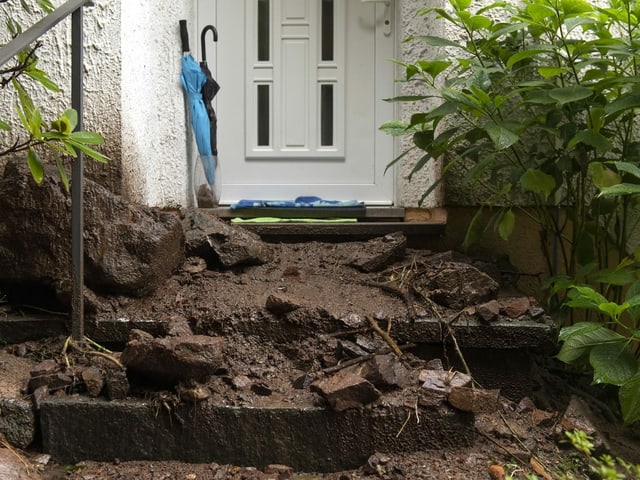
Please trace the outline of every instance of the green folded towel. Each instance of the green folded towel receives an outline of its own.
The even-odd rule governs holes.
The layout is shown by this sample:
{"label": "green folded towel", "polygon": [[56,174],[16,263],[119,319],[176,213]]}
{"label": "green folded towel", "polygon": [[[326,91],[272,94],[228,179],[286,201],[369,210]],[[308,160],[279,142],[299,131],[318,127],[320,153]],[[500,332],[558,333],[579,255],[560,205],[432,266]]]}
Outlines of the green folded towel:
{"label": "green folded towel", "polygon": [[357,218],[289,218],[267,217],[257,217],[253,218],[234,218],[230,221],[233,223],[357,223]]}

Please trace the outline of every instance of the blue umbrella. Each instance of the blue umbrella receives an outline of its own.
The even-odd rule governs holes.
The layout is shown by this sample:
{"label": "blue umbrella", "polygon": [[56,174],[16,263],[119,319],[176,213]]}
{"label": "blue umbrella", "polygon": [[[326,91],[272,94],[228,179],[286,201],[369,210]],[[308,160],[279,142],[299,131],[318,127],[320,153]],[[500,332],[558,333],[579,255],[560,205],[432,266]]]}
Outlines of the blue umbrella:
{"label": "blue umbrella", "polygon": [[215,160],[212,152],[211,141],[211,127],[210,122],[201,91],[207,80],[206,75],[196,61],[189,52],[189,43],[186,20],[180,20],[180,27],[183,53],[181,78],[183,87],[188,96],[190,115],[199,155],[202,163],[206,178],[208,183],[213,187],[215,180]]}

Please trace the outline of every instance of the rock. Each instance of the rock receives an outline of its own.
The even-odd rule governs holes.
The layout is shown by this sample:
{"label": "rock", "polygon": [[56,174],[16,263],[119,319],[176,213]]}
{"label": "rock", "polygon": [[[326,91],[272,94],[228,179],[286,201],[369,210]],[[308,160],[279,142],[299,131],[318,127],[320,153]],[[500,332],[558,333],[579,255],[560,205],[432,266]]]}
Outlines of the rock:
{"label": "rock", "polygon": [[333,409],[337,411],[343,411],[352,408],[359,408],[376,400],[380,397],[381,393],[367,380],[357,375],[347,372],[341,371],[330,377],[316,382],[311,385],[312,389],[322,395]]}
{"label": "rock", "polygon": [[234,389],[239,390],[248,390],[251,386],[252,383],[250,379],[245,375],[238,375],[240,376],[233,377],[231,380],[231,384]]}
{"label": "rock", "polygon": [[266,383],[262,382],[256,382],[258,383],[253,383],[251,386],[251,391],[252,391],[258,395],[263,396],[270,396],[273,392],[271,388]]}
{"label": "rock", "polygon": [[42,385],[34,390],[32,393],[33,406],[36,411],[39,410],[42,402],[44,400],[49,397],[49,389],[47,385]]}
{"label": "rock", "polygon": [[368,474],[376,475],[380,477],[384,477],[386,473],[387,468],[386,467],[392,459],[387,455],[380,453],[376,452],[368,458],[367,463],[363,467],[363,471]]}
{"label": "rock", "polygon": [[380,271],[387,267],[390,263],[404,257],[406,252],[407,240],[402,232],[397,232],[370,240],[366,244],[355,256],[348,260],[347,264],[354,267],[363,272],[373,272]]}
{"label": "rock", "polygon": [[497,320],[500,312],[500,303],[496,300],[490,300],[490,301],[476,306],[476,313],[482,321],[489,322]]}
{"label": "rock", "polygon": [[187,272],[185,273],[195,274],[203,272],[207,269],[207,264],[205,259],[198,257],[188,257],[182,266],[182,271]]}
{"label": "rock", "polygon": [[108,369],[105,378],[106,388],[106,392],[108,400],[116,400],[125,399],[129,393],[130,385],[125,370],[121,369]]}
{"label": "rock", "polygon": [[177,337],[193,335],[193,332],[190,326],[189,322],[187,318],[181,315],[172,315],[167,324],[166,331],[167,336]]}
{"label": "rock", "polygon": [[186,240],[186,250],[188,257],[197,256],[205,259],[208,265],[218,265],[228,269],[236,266],[247,265],[257,265],[270,262],[273,257],[273,252],[270,246],[262,241],[257,235],[241,227],[232,226],[203,210],[187,210],[183,222]]}
{"label": "rock", "polygon": [[277,464],[270,464],[265,467],[264,473],[271,475],[276,475],[277,480],[286,480],[292,477],[293,472],[293,468],[285,465]]}
{"label": "rock", "polygon": [[267,299],[265,304],[265,308],[270,312],[277,316],[280,316],[298,309],[302,307],[302,304],[298,301],[286,295],[278,293],[280,294],[273,294],[269,295]]}
{"label": "rock", "polygon": [[376,355],[371,360],[366,363],[362,375],[378,389],[386,389],[407,387],[413,383],[412,372],[404,366],[395,354],[388,354],[384,355]]}
{"label": "rock", "polygon": [[180,384],[175,388],[181,401],[192,403],[196,403],[207,399],[211,396],[211,392],[207,386],[194,382],[190,382],[187,384]]}
{"label": "rock", "polygon": [[[85,283],[92,291],[103,293],[118,293],[142,297],[158,288],[182,262],[184,237],[180,223],[175,216],[146,207],[132,204],[90,180],[86,180],[84,191],[84,237]],[[3,213],[0,222],[0,284],[12,291],[35,285],[56,292],[59,302],[69,306],[72,288],[71,231],[71,198],[54,175],[47,174],[40,186],[35,183],[24,161],[20,158],[9,162],[0,181],[0,209]]]}
{"label": "rock", "polygon": [[555,435],[565,440],[564,431],[581,430],[593,438],[594,447],[598,450],[603,448],[608,449],[608,443],[604,437],[600,435],[598,430],[591,418],[595,417],[587,403],[579,397],[572,395],[568,405],[561,419],[556,425]]}
{"label": "rock", "polygon": [[222,349],[224,341],[223,337],[214,337],[199,335],[178,337],[169,337],[142,341],[134,340],[128,342],[121,356],[121,363],[126,366],[128,372],[137,375],[156,381],[163,385],[172,385],[193,380],[198,381],[205,380],[223,366]]}
{"label": "rock", "polygon": [[336,353],[338,358],[351,358],[360,357],[368,354],[368,352],[359,346],[355,343],[347,340],[339,340],[337,343],[337,349]]}
{"label": "rock", "polygon": [[497,411],[498,407],[499,394],[500,390],[492,390],[476,389],[465,387],[453,386],[447,396],[447,400],[453,407],[463,411],[477,414],[482,413],[491,413]]}
{"label": "rock", "polygon": [[419,374],[419,381],[423,382],[419,394],[419,401],[420,405],[428,407],[434,407],[446,400],[453,386],[465,387],[471,384],[472,380],[470,376],[460,372],[439,370],[421,370]]}
{"label": "rock", "polygon": [[492,480],[504,480],[505,478],[505,472],[504,468],[500,465],[496,464],[494,464],[489,467],[489,475]]}
{"label": "rock", "polygon": [[501,298],[499,302],[500,304],[500,311],[506,316],[512,319],[515,319],[527,314],[531,306],[529,298],[524,296],[518,297],[509,297]]}
{"label": "rock", "polygon": [[366,336],[361,334],[357,334],[355,344],[364,349],[368,353],[372,353],[377,351],[380,347],[380,343],[375,339],[370,336]]}
{"label": "rock", "polygon": [[552,426],[555,422],[556,418],[556,414],[542,410],[538,409],[534,409],[531,413],[531,420],[533,424],[538,427],[548,427]]}
{"label": "rock", "polygon": [[72,376],[62,372],[55,373],[45,374],[31,377],[28,386],[30,392],[33,392],[40,387],[47,386],[49,391],[52,392],[68,388],[74,384],[74,380]]}
{"label": "rock", "polygon": [[428,361],[425,366],[425,369],[432,370],[437,370],[442,371],[444,370],[444,366],[442,360],[439,358],[435,358]]}
{"label": "rock", "polygon": [[344,324],[347,328],[354,329],[364,327],[367,323],[365,317],[361,315],[353,313],[350,313],[340,317],[339,321]]}
{"label": "rock", "polygon": [[[0,398],[0,436],[4,435],[7,441],[18,448],[26,448],[34,441],[36,434],[36,427],[37,423],[35,414],[32,407],[32,403],[28,401],[16,398]],[[0,480],[5,478],[0,475]]]}
{"label": "rock", "polygon": [[95,398],[99,396],[106,382],[104,374],[97,368],[93,366],[85,367],[81,372],[81,377],[85,385],[90,396]]}
{"label": "rock", "polygon": [[536,406],[532,399],[528,397],[523,397],[518,404],[516,408],[516,412],[519,413],[530,413],[536,410]]}
{"label": "rock", "polygon": [[494,299],[497,294],[499,287],[498,283],[488,275],[469,264],[454,262],[445,262],[441,264],[435,265],[433,269],[426,272],[415,279],[415,288],[422,293],[441,305],[458,310]]}

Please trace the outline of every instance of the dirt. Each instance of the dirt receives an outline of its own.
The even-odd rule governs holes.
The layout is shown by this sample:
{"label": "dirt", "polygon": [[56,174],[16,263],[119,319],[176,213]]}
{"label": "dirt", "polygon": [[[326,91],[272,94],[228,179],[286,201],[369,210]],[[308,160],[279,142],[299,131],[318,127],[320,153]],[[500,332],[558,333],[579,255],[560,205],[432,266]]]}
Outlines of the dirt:
{"label": "dirt", "polygon": [[[384,327],[397,322],[435,315],[446,319],[460,313],[460,309],[442,305],[427,297],[399,287],[418,280],[416,274],[433,276],[428,269],[454,259],[451,255],[409,249],[402,258],[389,260],[381,272],[363,272],[349,264],[367,248],[363,242],[334,244],[311,242],[300,244],[273,244],[274,260],[266,264],[224,271],[193,257],[153,295],[140,299],[121,297],[94,297],[88,321],[96,325],[109,317],[136,321],[153,319],[162,326],[160,335],[196,334],[225,337],[225,368],[202,385],[208,389],[208,401],[252,407],[276,402],[324,404],[317,392],[291,387],[305,373],[326,369],[345,359],[338,352],[341,339],[372,345],[374,350],[391,349],[387,341],[371,330],[367,316]],[[603,389],[589,386],[588,376],[571,371],[553,361],[548,354],[531,353],[536,367],[530,372],[535,388],[524,398],[501,397],[497,411],[475,415],[476,441],[469,449],[448,448],[410,453],[373,452],[368,462],[355,470],[325,474],[293,472],[284,465],[260,469],[243,466],[165,462],[100,462],[86,461],[73,465],[59,465],[33,448],[22,452],[0,441],[0,463],[13,461],[23,478],[86,480],[99,479],[219,479],[319,479],[342,480],[375,479],[456,479],[523,478],[529,473],[541,478],[562,478],[563,473],[572,472],[576,478],[586,478],[585,457],[567,444],[562,428],[565,410],[572,397],[584,399],[592,415],[584,414],[600,446],[633,462],[640,462],[639,431],[622,427],[606,419],[616,414],[615,398]],[[63,338],[5,346],[1,364],[6,378],[23,385],[28,377],[28,366],[47,357],[60,360]],[[488,273],[510,295],[514,295],[515,271],[494,259],[464,260]],[[163,394],[179,402],[179,389],[132,384],[131,395]],[[265,388],[242,389],[237,382],[246,380]],[[445,369],[451,368],[455,353],[442,357]],[[88,361],[84,355],[75,351],[74,362]],[[83,390],[66,393],[86,395]],[[19,367],[9,368],[14,361]],[[414,358],[416,362],[430,360]]]}

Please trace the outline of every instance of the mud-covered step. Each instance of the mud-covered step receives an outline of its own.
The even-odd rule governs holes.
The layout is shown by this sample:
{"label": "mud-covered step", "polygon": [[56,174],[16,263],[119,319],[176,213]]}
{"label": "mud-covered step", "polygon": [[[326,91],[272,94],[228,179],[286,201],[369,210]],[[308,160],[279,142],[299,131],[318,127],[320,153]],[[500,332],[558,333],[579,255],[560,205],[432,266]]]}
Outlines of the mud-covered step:
{"label": "mud-covered step", "polygon": [[151,460],[178,460],[197,463],[212,462],[263,467],[269,464],[286,464],[298,471],[317,472],[335,471],[357,467],[376,451],[395,452],[410,452],[448,447],[464,447],[473,444],[475,436],[473,415],[444,407],[419,410],[419,424],[413,407],[395,406],[372,406],[340,412],[318,407],[275,406],[271,408],[250,408],[215,405],[209,403],[172,405],[148,401],[105,401],[80,397],[50,398],[42,403],[40,415],[44,450],[60,462],[75,462],[88,459],[104,461],[144,459]]}

